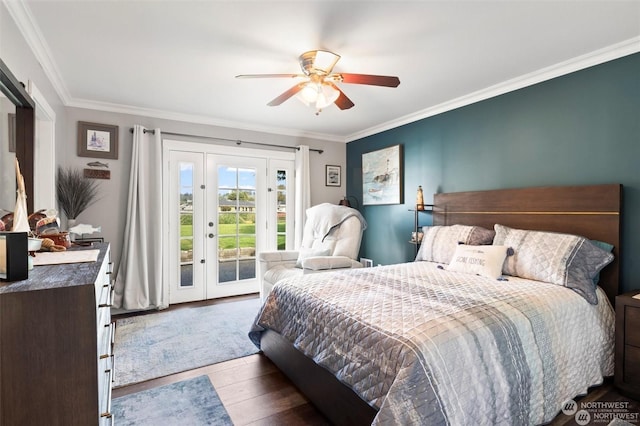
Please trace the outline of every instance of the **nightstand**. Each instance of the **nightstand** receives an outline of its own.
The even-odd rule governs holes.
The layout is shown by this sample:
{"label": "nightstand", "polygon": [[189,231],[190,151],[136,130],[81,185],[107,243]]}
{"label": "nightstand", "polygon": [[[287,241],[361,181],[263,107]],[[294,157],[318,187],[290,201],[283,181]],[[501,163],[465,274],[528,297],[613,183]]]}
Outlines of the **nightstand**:
{"label": "nightstand", "polygon": [[616,296],[615,366],[615,374],[614,383],[621,393],[637,400],[640,399],[640,299],[631,297],[640,293],[640,289],[632,292]]}
{"label": "nightstand", "polygon": [[[422,227],[419,223],[419,213],[432,213],[434,205],[430,204],[424,204],[422,209],[420,211],[416,208],[408,210],[414,212],[414,222],[413,235],[417,236],[418,232],[422,232]],[[409,242],[410,243],[415,245],[415,256],[418,253],[421,242],[412,238]]]}

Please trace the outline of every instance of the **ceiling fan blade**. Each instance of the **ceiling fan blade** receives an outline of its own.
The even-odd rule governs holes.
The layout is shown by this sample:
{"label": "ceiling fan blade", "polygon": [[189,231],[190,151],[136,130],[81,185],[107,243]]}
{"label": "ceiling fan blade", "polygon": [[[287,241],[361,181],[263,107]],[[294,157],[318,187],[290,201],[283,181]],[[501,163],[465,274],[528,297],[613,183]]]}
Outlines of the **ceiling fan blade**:
{"label": "ceiling fan blade", "polygon": [[288,78],[307,77],[306,75],[300,74],[247,74],[245,75],[236,75],[235,78]]}
{"label": "ceiling fan blade", "polygon": [[337,74],[340,76],[338,80],[348,84],[359,84],[380,86],[391,87],[397,87],[400,83],[399,77],[393,76],[386,76],[374,75],[360,74],[342,73]]}
{"label": "ceiling fan blade", "polygon": [[302,83],[292,87],[271,101],[266,105],[273,106],[277,106],[281,104],[299,92],[304,87],[304,83]]}
{"label": "ceiling fan blade", "polygon": [[334,102],[337,107],[342,110],[350,109],[351,108],[355,105],[344,93],[340,88],[333,83],[329,81],[324,82],[331,86],[339,92],[339,96],[338,97]]}

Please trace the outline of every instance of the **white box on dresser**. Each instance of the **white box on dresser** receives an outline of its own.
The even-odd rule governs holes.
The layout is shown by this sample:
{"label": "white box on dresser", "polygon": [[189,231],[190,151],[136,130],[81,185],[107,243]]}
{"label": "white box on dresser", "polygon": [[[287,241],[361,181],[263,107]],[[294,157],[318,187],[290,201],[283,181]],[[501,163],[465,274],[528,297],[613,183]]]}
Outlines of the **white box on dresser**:
{"label": "white box on dresser", "polygon": [[110,253],[109,245],[102,242],[86,249],[100,249],[97,262],[39,266],[30,271],[29,280],[8,283],[0,281],[0,425],[107,425],[113,422],[111,414],[111,386],[114,361],[112,340],[116,329],[111,320],[110,310],[112,289]]}

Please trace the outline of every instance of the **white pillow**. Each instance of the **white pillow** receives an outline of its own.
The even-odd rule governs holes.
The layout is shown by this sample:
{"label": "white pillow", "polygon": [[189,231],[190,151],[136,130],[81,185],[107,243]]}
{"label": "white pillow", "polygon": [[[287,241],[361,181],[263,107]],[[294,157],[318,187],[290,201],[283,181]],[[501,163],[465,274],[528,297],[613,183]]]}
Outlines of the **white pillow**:
{"label": "white pillow", "polygon": [[502,270],[504,261],[507,256],[508,247],[494,245],[490,246],[484,245],[477,246],[467,245],[458,245],[455,250],[454,254],[447,270],[452,271],[479,275],[495,279],[499,278],[502,274]]}
{"label": "white pillow", "polygon": [[330,255],[330,250],[325,248],[301,248],[299,251],[299,255],[295,267],[302,268],[302,264],[303,260],[310,257],[321,256],[326,256]]}

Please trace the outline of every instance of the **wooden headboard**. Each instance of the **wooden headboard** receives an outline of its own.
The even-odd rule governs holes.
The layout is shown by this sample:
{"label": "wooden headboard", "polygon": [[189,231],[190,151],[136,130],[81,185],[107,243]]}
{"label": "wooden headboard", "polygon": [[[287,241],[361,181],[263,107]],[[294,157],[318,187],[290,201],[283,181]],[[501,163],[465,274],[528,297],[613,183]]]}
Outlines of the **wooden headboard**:
{"label": "wooden headboard", "polygon": [[599,284],[607,294],[612,304],[618,292],[619,280],[620,219],[621,215],[622,184],[607,184],[605,185],[542,187],[434,194],[433,225],[463,224],[480,226],[490,229],[497,223],[514,228],[569,233],[583,236],[591,239],[603,241],[613,245],[615,260],[602,271]]}

